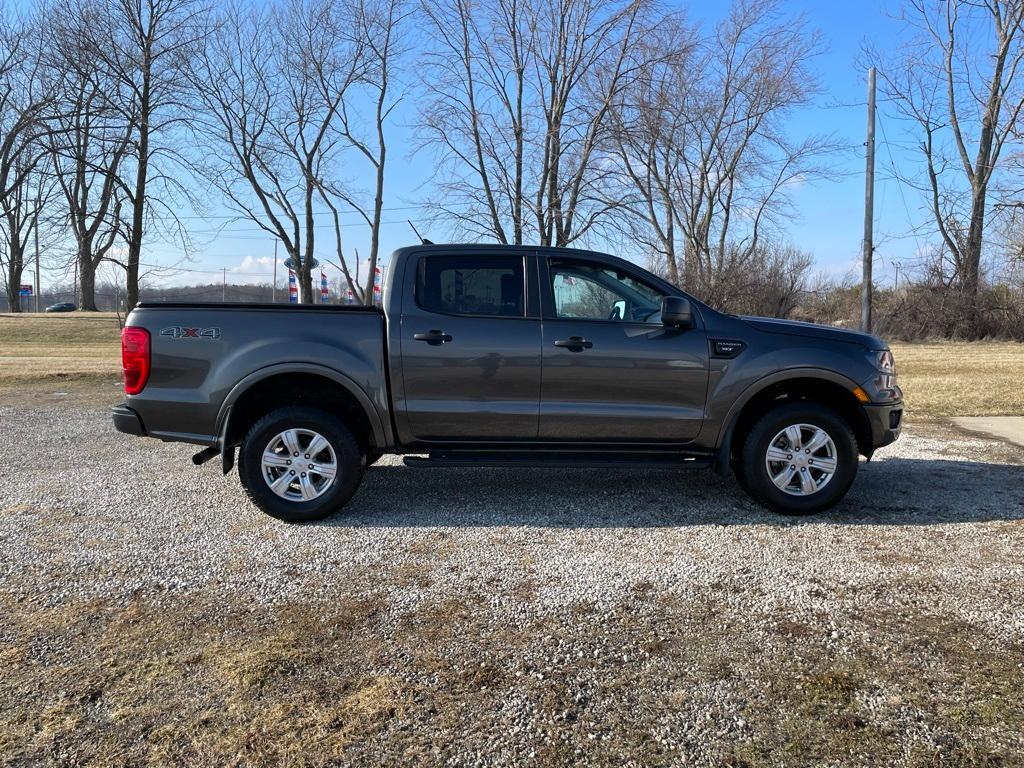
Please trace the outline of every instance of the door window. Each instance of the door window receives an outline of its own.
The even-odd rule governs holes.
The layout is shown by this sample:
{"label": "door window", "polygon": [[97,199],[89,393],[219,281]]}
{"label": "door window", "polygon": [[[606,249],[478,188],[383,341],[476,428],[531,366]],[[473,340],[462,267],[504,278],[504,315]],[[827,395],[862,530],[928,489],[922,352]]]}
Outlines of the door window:
{"label": "door window", "polygon": [[602,320],[634,322],[661,322],[659,317],[662,294],[653,288],[627,274],[609,267],[581,262],[552,259],[549,263],[549,272],[551,279],[555,314],[557,318]]}
{"label": "door window", "polygon": [[421,259],[417,287],[417,303],[424,309],[438,313],[456,315],[512,317],[523,317],[525,308],[524,261],[521,256],[428,256]]}

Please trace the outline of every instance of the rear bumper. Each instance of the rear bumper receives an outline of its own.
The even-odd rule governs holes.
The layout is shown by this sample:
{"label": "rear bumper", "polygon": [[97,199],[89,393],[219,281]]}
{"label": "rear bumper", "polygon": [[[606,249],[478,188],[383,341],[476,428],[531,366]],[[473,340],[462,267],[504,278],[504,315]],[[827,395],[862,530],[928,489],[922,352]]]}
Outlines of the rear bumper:
{"label": "rear bumper", "polygon": [[867,405],[863,406],[871,428],[872,450],[891,444],[899,437],[903,424],[903,402],[882,405]]}
{"label": "rear bumper", "polygon": [[125,405],[117,405],[112,408],[112,420],[114,425],[117,430],[123,433],[140,436],[144,436],[147,434],[140,417],[134,410]]}

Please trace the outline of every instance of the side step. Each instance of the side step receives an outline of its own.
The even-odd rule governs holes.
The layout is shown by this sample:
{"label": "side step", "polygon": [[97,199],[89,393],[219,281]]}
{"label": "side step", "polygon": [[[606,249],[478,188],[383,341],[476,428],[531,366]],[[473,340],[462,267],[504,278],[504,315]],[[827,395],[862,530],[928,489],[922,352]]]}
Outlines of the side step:
{"label": "side step", "polygon": [[639,452],[614,454],[590,452],[543,451],[521,452],[497,452],[451,451],[451,452],[431,452],[428,457],[408,456],[403,459],[405,466],[417,468],[503,467],[556,468],[628,468],[645,469],[657,466],[676,469],[707,468],[712,466],[712,457],[692,456],[679,453]]}

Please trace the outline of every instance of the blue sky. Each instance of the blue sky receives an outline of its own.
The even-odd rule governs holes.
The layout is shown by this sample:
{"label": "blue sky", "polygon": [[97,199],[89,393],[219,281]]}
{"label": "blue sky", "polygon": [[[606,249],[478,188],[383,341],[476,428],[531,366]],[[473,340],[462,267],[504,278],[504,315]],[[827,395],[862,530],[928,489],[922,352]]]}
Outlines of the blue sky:
{"label": "blue sky", "polygon": [[[863,218],[866,73],[856,60],[865,40],[884,50],[896,42],[899,25],[889,16],[898,6],[877,0],[853,2],[791,0],[786,5],[787,12],[806,15],[809,25],[821,32],[824,51],[813,63],[824,90],[814,106],[801,111],[789,126],[794,135],[831,134],[853,149],[834,160],[839,173],[838,179],[804,185],[793,192],[794,214],[785,234],[793,244],[816,255],[816,270],[836,278],[859,275]],[[185,271],[152,280],[157,284],[219,282],[224,267],[231,281],[264,281],[272,268],[273,238],[252,224],[241,221],[225,223],[225,210],[208,210],[205,218],[185,216],[197,246]],[[892,177],[890,156],[899,165],[913,160],[911,154],[894,146],[901,140],[901,127],[880,101],[876,180],[876,280],[891,284],[894,272],[891,261],[910,262],[921,242],[910,235],[911,220],[921,221],[920,199],[912,189],[901,190]],[[416,203],[429,191],[433,160],[428,154],[409,154],[416,105],[408,98],[397,112],[396,124],[390,128],[390,163],[381,253],[385,257],[396,248],[416,241],[405,219],[421,219]],[[353,213],[344,216],[346,248],[367,252],[368,230]],[[725,2],[699,0],[686,4],[691,19],[711,24],[726,10]],[[149,246],[143,261],[169,263],[178,260],[178,250],[155,242]],[[333,261],[333,236],[329,218],[322,218],[317,251]],[[329,277],[337,276],[337,269],[327,268]],[[619,253],[636,261],[637,254]],[[438,239],[443,233],[423,232]]]}

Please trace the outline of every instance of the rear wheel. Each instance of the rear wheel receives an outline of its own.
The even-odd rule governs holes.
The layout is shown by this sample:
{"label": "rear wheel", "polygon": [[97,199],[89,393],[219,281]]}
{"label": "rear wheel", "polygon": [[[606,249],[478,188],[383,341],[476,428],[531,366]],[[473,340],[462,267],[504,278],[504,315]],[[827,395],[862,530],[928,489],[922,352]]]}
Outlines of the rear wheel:
{"label": "rear wheel", "polygon": [[291,523],[308,522],[326,517],[344,506],[359,487],[364,469],[363,456],[354,437],[341,420],[326,411],[304,406],[278,408],[255,423],[246,435],[239,454],[239,475],[247,496],[264,512],[278,519]]}
{"label": "rear wheel", "polygon": [[856,440],[848,424],[832,409],[814,402],[797,402],[777,407],[757,422],[747,437],[741,453],[740,484],[754,498],[774,510],[784,514],[810,514],[832,507],[845,496],[856,476],[858,465]]}

